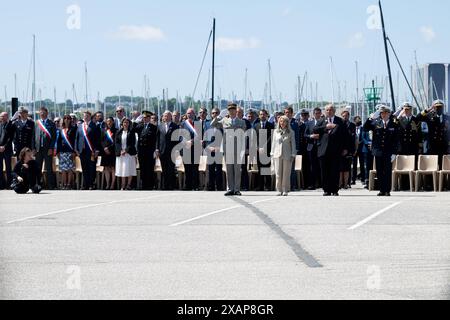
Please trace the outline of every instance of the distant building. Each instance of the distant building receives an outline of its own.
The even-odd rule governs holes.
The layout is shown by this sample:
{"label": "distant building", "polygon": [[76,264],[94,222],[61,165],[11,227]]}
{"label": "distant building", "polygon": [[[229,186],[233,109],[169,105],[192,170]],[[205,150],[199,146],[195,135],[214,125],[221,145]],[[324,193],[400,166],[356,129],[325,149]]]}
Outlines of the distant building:
{"label": "distant building", "polygon": [[432,63],[434,64],[426,64],[418,69],[416,69],[413,75],[413,86],[415,94],[421,103],[422,98],[426,103],[428,107],[431,106],[433,101],[439,99],[445,102],[448,114],[450,111],[449,95],[450,91],[450,68],[449,70],[450,63],[444,64]]}

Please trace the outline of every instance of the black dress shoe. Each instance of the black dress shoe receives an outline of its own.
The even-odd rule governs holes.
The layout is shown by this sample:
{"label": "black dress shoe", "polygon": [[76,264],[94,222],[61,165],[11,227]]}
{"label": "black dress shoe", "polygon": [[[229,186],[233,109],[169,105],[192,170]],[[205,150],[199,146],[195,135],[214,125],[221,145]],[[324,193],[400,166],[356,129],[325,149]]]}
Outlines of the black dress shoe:
{"label": "black dress shoe", "polygon": [[324,197],[331,196],[331,193],[329,193],[325,192],[323,195]]}
{"label": "black dress shoe", "polygon": [[227,191],[229,192],[225,193],[225,196],[233,196],[236,194],[232,191]]}
{"label": "black dress shoe", "polygon": [[313,186],[311,186],[307,189],[310,191],[313,191],[317,189]]}
{"label": "black dress shoe", "polygon": [[381,197],[386,196],[386,194],[382,192],[380,192],[380,194],[379,192],[377,196]]}
{"label": "black dress shoe", "polygon": [[233,194],[236,196],[242,196],[241,192],[238,191]]}
{"label": "black dress shoe", "polygon": [[390,192],[386,193],[385,192],[385,196],[390,197],[391,196]]}
{"label": "black dress shoe", "polygon": [[339,193],[334,193],[331,195],[335,196],[339,196]]}

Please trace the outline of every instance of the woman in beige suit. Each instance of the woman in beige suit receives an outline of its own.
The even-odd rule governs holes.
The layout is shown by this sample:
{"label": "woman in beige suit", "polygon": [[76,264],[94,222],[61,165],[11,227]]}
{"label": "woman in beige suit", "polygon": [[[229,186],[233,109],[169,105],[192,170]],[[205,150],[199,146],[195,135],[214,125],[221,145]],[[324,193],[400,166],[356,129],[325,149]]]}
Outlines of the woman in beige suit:
{"label": "woman in beige suit", "polygon": [[276,188],[279,193],[278,196],[288,196],[291,187],[290,180],[292,165],[297,153],[296,147],[295,134],[290,125],[290,121],[288,117],[282,116],[279,120],[277,127],[273,135],[272,142],[272,150],[271,155],[273,158],[276,176]]}

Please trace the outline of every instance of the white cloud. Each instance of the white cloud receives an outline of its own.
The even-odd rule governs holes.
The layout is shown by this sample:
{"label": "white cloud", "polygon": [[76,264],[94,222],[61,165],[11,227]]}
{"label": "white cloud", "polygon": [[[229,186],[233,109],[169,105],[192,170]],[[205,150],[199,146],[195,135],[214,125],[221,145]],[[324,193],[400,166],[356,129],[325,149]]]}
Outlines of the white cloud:
{"label": "white cloud", "polygon": [[431,27],[426,26],[422,26],[420,29],[420,32],[423,38],[426,42],[431,42],[436,38],[436,34],[433,28]]}
{"label": "white cloud", "polygon": [[261,46],[261,42],[259,39],[255,38],[251,38],[247,39],[243,38],[231,38],[221,37],[223,38],[218,38],[216,42],[216,48],[221,51],[236,51],[248,49],[255,49],[260,47]]}
{"label": "white cloud", "polygon": [[364,46],[365,44],[365,40],[364,36],[362,32],[358,32],[353,35],[352,35],[348,41],[348,47],[353,49],[354,48],[360,48]]}
{"label": "white cloud", "polygon": [[124,25],[119,27],[117,32],[114,35],[115,38],[120,39],[129,40],[152,41],[160,41],[165,39],[165,35],[161,29],[156,27],[145,25],[140,26],[134,25]]}

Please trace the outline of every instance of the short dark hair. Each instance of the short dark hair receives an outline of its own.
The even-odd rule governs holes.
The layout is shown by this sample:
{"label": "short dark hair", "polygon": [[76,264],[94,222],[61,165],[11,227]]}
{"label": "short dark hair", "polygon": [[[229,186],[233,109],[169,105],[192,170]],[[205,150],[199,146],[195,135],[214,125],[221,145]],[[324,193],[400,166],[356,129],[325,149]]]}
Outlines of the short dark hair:
{"label": "short dark hair", "polygon": [[261,108],[260,113],[262,112],[266,114],[267,115],[269,115],[268,111],[266,109],[262,109]]}
{"label": "short dark hair", "polygon": [[318,107],[317,107],[313,110],[314,114],[316,112],[322,112],[322,109]]}
{"label": "short dark hair", "polygon": [[293,107],[291,106],[289,106],[284,109],[285,113],[287,111],[290,113],[294,113]]}
{"label": "short dark hair", "polygon": [[48,113],[48,109],[46,107],[42,106],[42,108],[41,106],[39,110],[41,111],[44,111]]}

